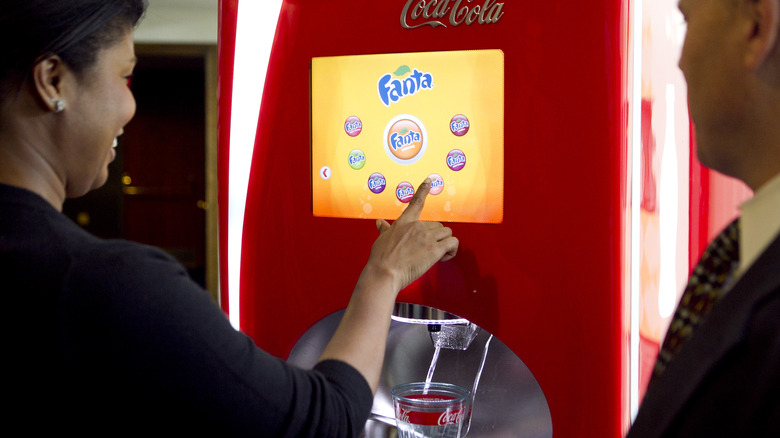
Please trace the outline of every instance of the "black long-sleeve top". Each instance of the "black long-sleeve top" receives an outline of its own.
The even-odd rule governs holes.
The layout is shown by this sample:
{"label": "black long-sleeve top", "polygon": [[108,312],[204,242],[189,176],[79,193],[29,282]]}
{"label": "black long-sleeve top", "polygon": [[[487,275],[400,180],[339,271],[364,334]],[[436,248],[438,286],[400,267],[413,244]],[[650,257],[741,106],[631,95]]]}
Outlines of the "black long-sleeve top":
{"label": "black long-sleeve top", "polygon": [[4,414],[31,432],[71,430],[89,435],[184,433],[227,435],[326,437],[358,436],[370,411],[373,397],[365,379],[348,364],[332,360],[319,363],[313,370],[298,369],[256,347],[251,339],[233,328],[205,291],[190,280],[184,268],[161,250],[125,241],[100,239],[85,232],[34,193],[0,183],[0,285],[5,306],[4,397],[13,407]]}

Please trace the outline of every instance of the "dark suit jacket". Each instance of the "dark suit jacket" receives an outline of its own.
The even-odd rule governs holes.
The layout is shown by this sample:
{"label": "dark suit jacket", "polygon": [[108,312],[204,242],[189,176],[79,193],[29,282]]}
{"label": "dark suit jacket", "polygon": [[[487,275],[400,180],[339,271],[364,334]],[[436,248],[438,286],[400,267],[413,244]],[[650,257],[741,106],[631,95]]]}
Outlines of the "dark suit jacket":
{"label": "dark suit jacket", "polygon": [[729,292],[712,310],[670,363],[663,374],[651,381],[628,438],[669,437],[747,437],[780,437],[780,236],[776,238]]}

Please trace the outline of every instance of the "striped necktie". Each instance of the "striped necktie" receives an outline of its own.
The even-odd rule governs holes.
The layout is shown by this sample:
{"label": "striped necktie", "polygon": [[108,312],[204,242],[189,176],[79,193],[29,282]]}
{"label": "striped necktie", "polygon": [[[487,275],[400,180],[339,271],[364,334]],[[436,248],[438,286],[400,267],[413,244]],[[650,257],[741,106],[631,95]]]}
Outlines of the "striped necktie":
{"label": "striped necktie", "polygon": [[710,243],[691,275],[677,308],[658,356],[653,373],[653,377],[657,377],[665,370],[667,365],[711,309],[729,288],[735,270],[739,263],[739,219],[733,222]]}

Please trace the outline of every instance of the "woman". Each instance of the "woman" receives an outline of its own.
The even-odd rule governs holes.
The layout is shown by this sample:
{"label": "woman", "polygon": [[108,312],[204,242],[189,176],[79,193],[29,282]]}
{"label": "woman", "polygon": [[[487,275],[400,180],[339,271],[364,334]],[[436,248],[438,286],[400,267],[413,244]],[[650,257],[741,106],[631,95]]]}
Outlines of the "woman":
{"label": "woman", "polygon": [[60,213],[65,199],[86,193],[107,181],[107,164],[113,160],[115,140],[135,113],[135,100],[126,84],[136,62],[131,32],[145,10],[145,0],[5,0],[0,7],[0,38],[9,46],[0,62],[0,268],[9,316],[5,318],[7,379],[3,393],[13,406],[9,417],[35,431],[74,430],[89,434],[186,432],[271,436],[346,436],[359,434],[368,415],[379,378],[392,306],[398,292],[438,261],[453,257],[459,242],[440,224],[417,221],[430,185],[424,182],[412,203],[393,225],[378,220],[379,236],[354,291],[343,320],[314,370],[299,370],[257,348],[249,338],[233,329],[205,292],[189,280],[183,267],[159,250],[125,241],[101,240],[84,232]]}

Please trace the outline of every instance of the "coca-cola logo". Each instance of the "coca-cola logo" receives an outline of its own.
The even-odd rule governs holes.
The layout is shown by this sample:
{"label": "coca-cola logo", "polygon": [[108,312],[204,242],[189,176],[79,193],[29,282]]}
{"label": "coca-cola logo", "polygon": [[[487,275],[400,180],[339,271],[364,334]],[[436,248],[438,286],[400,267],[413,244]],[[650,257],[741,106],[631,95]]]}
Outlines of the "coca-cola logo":
{"label": "coca-cola logo", "polygon": [[396,412],[396,416],[398,420],[406,423],[410,423],[410,420],[409,415],[410,411],[402,408],[401,407],[397,407]]}
{"label": "coca-cola logo", "polygon": [[444,412],[439,416],[437,425],[456,424],[461,423],[464,417],[465,412],[464,408],[456,411],[448,411]]}
{"label": "coca-cola logo", "polygon": [[[447,28],[447,23],[452,26],[458,26],[462,24],[469,25],[476,23],[481,25],[497,23],[504,14],[503,9],[504,3],[496,0],[407,0],[402,12],[400,19],[403,28],[412,29],[427,25],[434,27],[442,26]],[[481,1],[482,3],[474,4]]]}
{"label": "coca-cola logo", "polygon": [[395,411],[396,419],[401,422],[411,424],[430,426],[438,425],[441,426],[451,424],[458,424],[462,423],[467,414],[467,410],[463,407],[451,409],[441,412],[419,411],[412,408],[408,408],[396,406]]}

